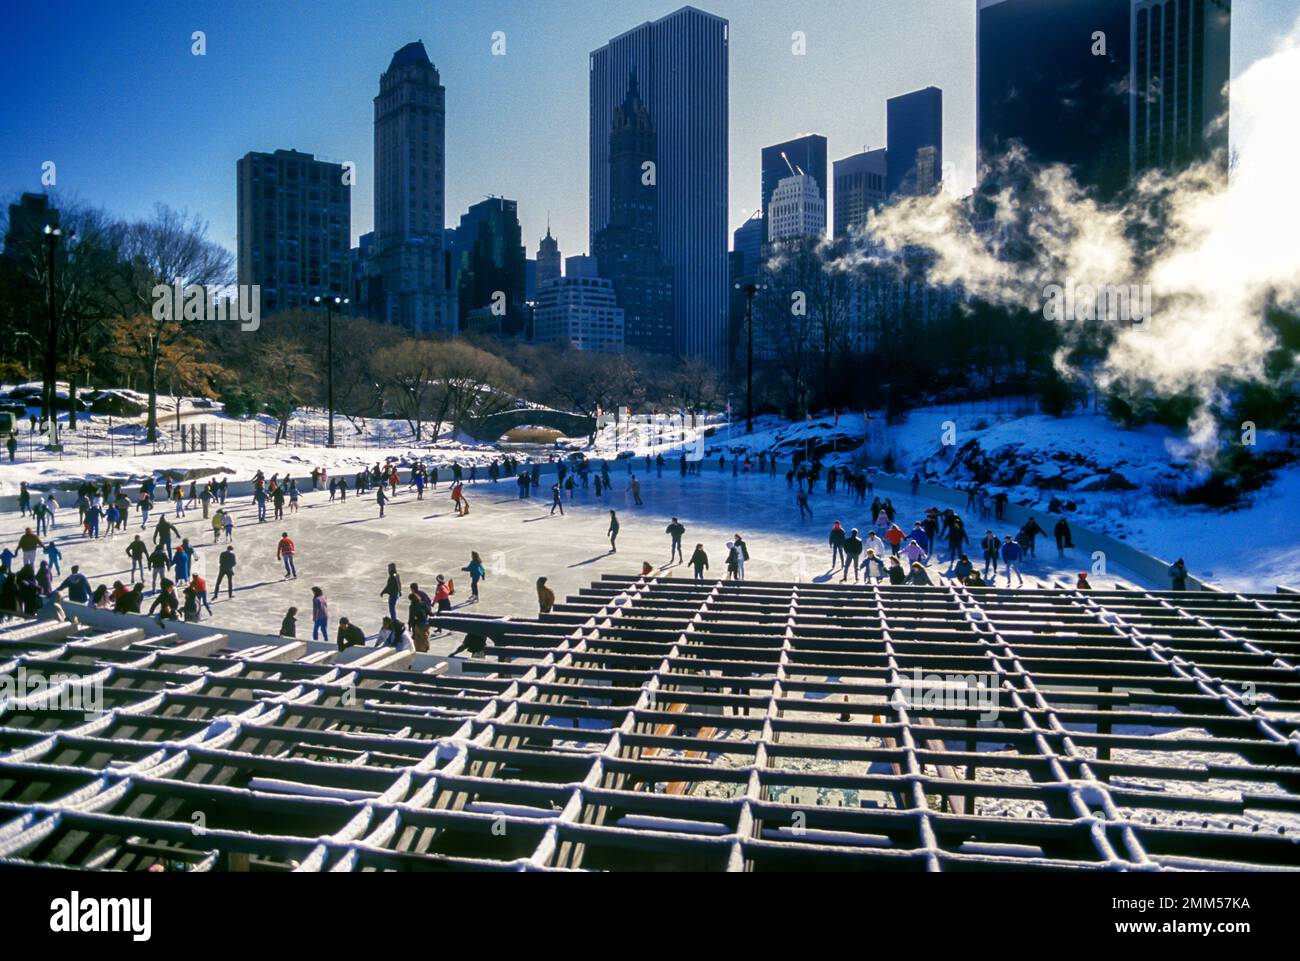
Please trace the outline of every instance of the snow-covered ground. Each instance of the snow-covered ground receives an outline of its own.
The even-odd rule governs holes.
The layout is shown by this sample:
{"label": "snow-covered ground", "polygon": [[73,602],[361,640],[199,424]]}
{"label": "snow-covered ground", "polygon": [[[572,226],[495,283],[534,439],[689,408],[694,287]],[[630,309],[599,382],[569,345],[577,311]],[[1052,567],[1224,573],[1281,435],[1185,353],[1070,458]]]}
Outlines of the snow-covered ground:
{"label": "snow-covered ground", "polygon": [[[459,604],[467,599],[469,582],[461,570],[478,550],[488,570],[478,610],[524,616],[536,615],[535,579],[544,574],[559,597],[574,592],[606,573],[639,573],[644,561],[659,568],[668,562],[669,540],[664,529],[674,515],[686,525],[685,554],[702,542],[710,559],[709,577],[725,577],[726,542],[739,531],[749,545],[748,579],[817,580],[830,578],[827,534],[834,519],[866,531],[868,506],[853,505],[850,495],[817,493],[810,500],[815,519],[802,522],[784,480],[707,469],[683,480],[675,470],[645,477],[641,460],[636,461],[645,506],[635,508],[624,489],[630,475],[625,461],[612,467],[616,490],[604,500],[579,487],[564,516],[549,514],[549,496],[519,500],[513,481],[466,485],[472,509],[466,517],[456,517],[443,484],[420,501],[402,489],[381,521],[373,495],[330,504],[327,492],[305,493],[299,513],[258,525],[251,497],[232,497],[238,567],[234,600],[214,599],[213,625],[275,633],[287,606],[299,607],[302,630],[310,630],[310,586],[320,585],[330,599],[332,617],[349,616],[373,636],[386,609],[380,595],[387,563],[396,562],[404,584],[431,585],[439,572],[455,578]],[[138,532],[150,541],[157,514],[144,532],[134,511],[127,533],[88,541],[77,531],[75,506],[62,508],[54,538],[63,554],[63,572],[78,563],[94,584],[128,580],[127,543]],[[174,522],[198,550],[198,570],[214,588],[221,544],[213,545],[210,525],[196,508]],[[1062,561],[1042,545],[1039,557],[1023,566],[1027,585],[1050,579],[1072,582],[1084,558],[1069,555]],[[274,550],[281,531],[287,531],[297,544],[298,580],[286,583]],[[894,497],[900,524],[909,530],[926,505],[907,496]],[[25,523],[14,510],[0,515],[0,541],[13,546]],[[609,554],[606,532],[612,507],[622,522],[617,554]],[[1095,586],[1112,586],[1116,578],[1136,582],[1133,573],[1117,568]],[[663,567],[664,576],[690,577],[688,567]],[[949,565],[937,562],[930,571],[937,583]]]}
{"label": "snow-covered ground", "polygon": [[[1177,433],[1153,424],[1128,432],[1097,413],[1058,418],[1042,415],[955,414],[947,409],[921,409],[896,426],[855,413],[792,424],[773,418],[757,418],[753,435],[745,435],[743,422],[728,426],[706,440],[710,452],[777,449],[787,454],[806,445],[811,451],[825,450],[824,464],[859,464],[864,448],[869,464],[893,460],[896,474],[906,477],[915,472],[936,483],[964,489],[971,483],[971,462],[989,458],[1003,475],[987,489],[1006,491],[1012,503],[1045,510],[1054,497],[1075,502],[1076,509],[1068,515],[1073,523],[1113,536],[1160,558],[1183,557],[1193,573],[1229,590],[1272,592],[1277,585],[1300,586],[1300,525],[1293,520],[1300,498],[1300,461],[1280,468],[1272,482],[1237,510],[1225,510],[1179,505],[1162,494],[1195,478],[1198,465]],[[1260,434],[1260,447],[1284,447],[1284,438]]]}

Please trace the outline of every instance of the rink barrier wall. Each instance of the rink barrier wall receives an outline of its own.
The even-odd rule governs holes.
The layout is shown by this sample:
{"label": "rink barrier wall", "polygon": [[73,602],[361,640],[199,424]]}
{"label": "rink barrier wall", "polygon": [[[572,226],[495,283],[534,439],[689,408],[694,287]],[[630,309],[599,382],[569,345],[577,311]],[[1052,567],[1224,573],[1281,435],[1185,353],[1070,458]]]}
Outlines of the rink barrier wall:
{"label": "rink barrier wall", "polygon": [[[114,631],[133,628],[141,630],[147,638],[172,635],[186,642],[224,637],[226,647],[239,650],[277,644],[304,644],[300,657],[323,652],[333,652],[337,656],[329,663],[342,667],[362,657],[383,650],[371,644],[350,647],[339,653],[335,642],[323,642],[229,629],[207,622],[166,621],[161,625],[156,617],[143,614],[117,613],[108,609],[94,608],[64,599],[61,603],[68,618],[102,631]],[[414,652],[407,668],[414,672],[423,672],[444,664],[448,675],[461,674],[461,663],[458,659]]]}
{"label": "rink barrier wall", "polygon": [[[1115,562],[1163,590],[1169,583],[1168,570],[1172,563],[1145,552],[1115,538],[1072,523],[1071,532],[1075,547],[1089,554],[1088,569],[1091,565],[1090,556],[1095,550],[1104,552],[1108,564]],[[1057,515],[1007,502],[1004,520],[993,523],[1023,525],[1032,517],[1045,529],[1048,542],[1054,548],[1051,530]],[[938,503],[954,505],[959,511],[965,508],[967,494],[956,489],[929,482],[922,482],[918,492]],[[873,480],[877,489],[910,494],[910,479],[877,470]],[[76,485],[43,485],[32,488],[32,492],[72,494],[72,498],[62,504],[60,514],[75,508]],[[228,496],[252,496],[253,486],[251,478],[246,480],[229,480]],[[611,474],[621,466],[625,475],[631,473],[631,465],[644,466],[644,456],[619,460],[609,459]],[[1188,586],[1195,590],[1222,591],[1217,585],[1188,573]],[[295,478],[302,493],[310,492],[310,476],[286,474],[284,479]],[[17,495],[0,496],[0,508],[17,511]],[[556,474],[559,462],[543,462],[538,465],[542,476]],[[778,475],[783,474],[791,463],[778,461]],[[447,479],[440,477],[439,491],[446,490]],[[513,477],[502,477],[500,484],[513,484]],[[138,487],[139,478],[132,478],[129,486]],[[476,484],[491,483],[484,478],[479,478]],[[708,470],[707,460],[701,469]],[[354,470],[343,476],[352,477]]]}

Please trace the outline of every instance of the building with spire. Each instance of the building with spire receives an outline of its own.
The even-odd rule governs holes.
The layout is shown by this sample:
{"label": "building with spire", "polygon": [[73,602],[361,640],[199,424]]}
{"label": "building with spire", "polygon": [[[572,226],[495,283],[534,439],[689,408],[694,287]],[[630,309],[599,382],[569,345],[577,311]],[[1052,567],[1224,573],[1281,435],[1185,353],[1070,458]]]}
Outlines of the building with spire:
{"label": "building with spire", "polygon": [[655,127],[640,96],[635,68],[629,74],[625,98],[615,111],[610,133],[609,154],[609,221],[593,240],[593,252],[601,276],[612,283],[619,304],[624,312],[624,343],[627,348],[653,353],[673,354],[673,274],[660,253],[658,208],[659,198],[655,179],[646,175],[657,157]]}
{"label": "building with spire", "polygon": [[634,70],[638,81],[637,93],[656,135],[654,166],[643,172],[654,181],[659,252],[672,271],[673,342],[678,355],[701,357],[719,365],[726,365],[729,293],[728,260],[728,92],[729,26],[726,20],[687,5],[655,21],[632,28],[591,53],[589,64],[590,240],[594,251],[596,236],[613,221],[613,131]]}
{"label": "building with spire", "polygon": [[548,283],[559,278],[562,272],[562,263],[561,254],[557,239],[552,236],[548,215],[547,232],[544,238],[539,242],[536,261],[536,290],[539,291]]}
{"label": "building with spire", "polygon": [[364,307],[372,318],[418,331],[456,332],[458,324],[456,296],[448,253],[444,248],[445,204],[445,91],[421,41],[415,41],[398,49],[380,80],[380,92],[374,99],[374,253],[370,271],[370,303]]}

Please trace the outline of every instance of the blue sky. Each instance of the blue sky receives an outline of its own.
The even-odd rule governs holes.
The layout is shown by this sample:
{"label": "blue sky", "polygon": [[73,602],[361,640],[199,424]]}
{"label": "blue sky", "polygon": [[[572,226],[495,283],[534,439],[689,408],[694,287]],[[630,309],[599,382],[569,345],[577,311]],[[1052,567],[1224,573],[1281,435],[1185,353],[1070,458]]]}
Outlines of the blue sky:
{"label": "blue sky", "polygon": [[[294,148],[334,161],[355,160],[359,177],[352,208],[353,238],[372,226],[372,96],[394,49],[422,38],[447,90],[447,218],[451,224],[468,205],[491,193],[517,199],[530,257],[544,231],[548,212],[565,256],[587,248],[587,54],[616,34],[682,6],[680,0],[301,0],[196,2],[45,2],[10,6],[0,44],[0,195],[40,189],[41,163],[56,161],[59,191],[130,216],[147,214],[157,200],[199,214],[210,221],[212,238],[235,249],[235,163],[246,151]],[[760,147],[809,131],[827,135],[832,159],[884,143],[886,98],[930,84],[944,89],[946,160],[955,164],[957,184],[968,187],[974,176],[974,0],[715,0],[694,5],[731,20],[731,221],[734,228],[758,202]],[[1300,0],[1248,0],[1234,4],[1233,75],[1266,54],[1300,16]],[[207,56],[191,56],[191,33],[206,32]],[[494,30],[506,34],[506,56],[490,55]],[[792,32],[806,34],[807,55],[791,55]]]}

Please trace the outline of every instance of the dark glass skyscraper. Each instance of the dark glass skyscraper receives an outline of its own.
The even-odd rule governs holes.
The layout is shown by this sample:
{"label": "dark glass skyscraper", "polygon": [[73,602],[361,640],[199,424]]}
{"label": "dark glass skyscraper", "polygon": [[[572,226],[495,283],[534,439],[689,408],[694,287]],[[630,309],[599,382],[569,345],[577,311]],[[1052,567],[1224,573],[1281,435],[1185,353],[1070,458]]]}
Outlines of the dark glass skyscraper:
{"label": "dark glass skyscraper", "polygon": [[[1125,186],[1129,172],[1129,130],[1130,0],[980,0],[977,24],[977,136],[980,174],[1015,141],[1022,142],[1036,162],[1070,164],[1079,182],[1095,188],[1106,198]],[[1098,33],[1104,34],[1105,54],[1096,54]],[[889,162],[892,171],[895,161],[891,142]]]}
{"label": "dark glass skyscraper", "polygon": [[860,153],[835,161],[833,165],[834,196],[833,231],[834,238],[844,238],[854,228],[859,228],[866,224],[869,212],[880,207],[887,200],[885,185],[888,168],[887,149],[879,149]]}
{"label": "dark glass skyscraper", "polygon": [[763,148],[761,152],[761,172],[762,194],[761,209],[766,219],[773,194],[781,180],[799,173],[809,175],[816,181],[822,201],[828,200],[827,157],[827,140],[825,136],[812,134]]}
{"label": "dark glass skyscraper", "polygon": [[501,332],[508,335],[520,334],[524,329],[525,269],[526,252],[523,245],[516,201],[497,197],[491,197],[471,206],[461,217],[456,232],[456,287],[458,295],[459,321],[463,330],[471,311],[487,310],[500,319]]}
{"label": "dark glass skyscraper", "polygon": [[887,154],[886,191],[889,196],[926,194],[935,191],[942,177],[943,137],[943,115],[942,90],[932,86],[889,99],[887,103]]}
{"label": "dark glass skyscraper", "polygon": [[624,347],[654,353],[673,353],[672,273],[660,255],[658,219],[658,187],[649,181],[646,165],[656,158],[656,131],[641,97],[635,72],[628,79],[626,98],[616,111],[610,135],[610,216],[607,225],[595,236],[592,247],[601,277],[611,281],[620,307],[624,310]]}
{"label": "dark glass skyscraper", "polygon": [[[1227,0],[1133,0],[1132,27],[1134,40],[1132,52],[1131,157],[1135,172],[1160,165],[1178,167],[1207,157],[1215,150],[1228,144],[1228,125],[1215,123],[1228,112],[1227,87],[1230,73],[1231,7]],[[1227,151],[1220,155],[1226,166]]]}
{"label": "dark glass skyscraper", "polygon": [[625,100],[630,75],[637,76],[640,97],[656,133],[656,157],[651,172],[656,194],[660,251],[673,273],[673,341],[676,354],[702,357],[720,365],[726,363],[728,295],[727,219],[728,208],[728,21],[688,6],[656,20],[638,26],[591,53],[589,67],[590,117],[590,240],[594,251],[596,236],[610,224],[612,215],[610,147],[616,107]]}

